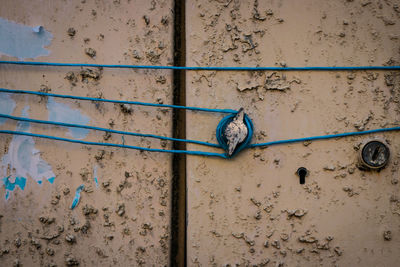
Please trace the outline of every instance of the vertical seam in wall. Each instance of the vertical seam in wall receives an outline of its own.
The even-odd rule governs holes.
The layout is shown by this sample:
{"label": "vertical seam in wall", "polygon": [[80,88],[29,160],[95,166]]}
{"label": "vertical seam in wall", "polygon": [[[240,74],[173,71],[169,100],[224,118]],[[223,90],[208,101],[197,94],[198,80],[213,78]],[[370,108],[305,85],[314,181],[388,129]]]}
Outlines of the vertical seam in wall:
{"label": "vertical seam in wall", "polygon": [[[186,155],[174,153],[172,157],[172,172],[171,205],[171,232],[170,255],[170,266],[186,266],[186,216],[187,212],[186,207]],[[174,66],[186,66],[185,9],[185,0],[174,0],[174,31],[173,35],[174,45]],[[173,105],[186,106],[186,78],[184,70],[173,70]],[[173,138],[186,139],[186,111],[181,109],[173,109]],[[186,143],[182,142],[173,142],[173,149],[180,150],[186,150]]]}

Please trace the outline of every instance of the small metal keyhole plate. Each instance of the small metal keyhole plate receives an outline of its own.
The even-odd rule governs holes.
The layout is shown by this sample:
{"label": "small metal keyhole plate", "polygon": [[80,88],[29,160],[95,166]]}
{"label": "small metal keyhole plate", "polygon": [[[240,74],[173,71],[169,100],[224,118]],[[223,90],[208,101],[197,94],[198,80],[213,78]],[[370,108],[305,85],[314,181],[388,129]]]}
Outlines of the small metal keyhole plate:
{"label": "small metal keyhole plate", "polygon": [[389,148],[382,142],[375,140],[367,143],[366,143],[362,149],[361,154],[361,159],[363,164],[367,167],[371,169],[380,169],[384,167],[385,167],[388,162],[390,154]]}

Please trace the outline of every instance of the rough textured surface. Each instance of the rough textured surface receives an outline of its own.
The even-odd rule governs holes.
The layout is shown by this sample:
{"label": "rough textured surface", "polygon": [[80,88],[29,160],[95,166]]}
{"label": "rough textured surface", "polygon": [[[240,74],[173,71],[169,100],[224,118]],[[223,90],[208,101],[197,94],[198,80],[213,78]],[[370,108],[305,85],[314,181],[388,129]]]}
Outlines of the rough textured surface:
{"label": "rough textured surface", "polygon": [[[399,132],[375,135],[389,142],[392,156],[389,166],[380,172],[365,172],[356,168],[359,144],[372,136],[363,136],[268,147],[243,151],[231,161],[188,156],[188,266],[396,266],[400,260],[399,197]],[[387,1],[252,1],[227,0],[223,1],[189,1],[187,8],[187,64],[193,66],[347,66],[400,64],[399,44],[400,28],[399,1]],[[260,142],[341,132],[354,131],[399,125],[399,72],[359,71],[355,72],[187,72],[187,104],[215,108],[244,108],[255,124],[254,142]],[[222,116],[218,114],[189,113],[187,119],[187,138],[216,142],[215,128]],[[310,170],[304,185],[300,185],[296,171],[301,165]]]}
{"label": "rough textured surface", "polygon": [[[163,266],[169,264],[171,156],[167,154],[142,152],[131,150],[84,146],[35,138],[34,142],[41,159],[50,165],[55,176],[53,185],[45,179],[41,185],[28,176],[24,191],[17,187],[9,193],[9,199],[5,200],[6,191],[2,183],[0,189],[0,266],[141,266]],[[51,53],[48,57],[38,57],[36,61],[101,63],[110,64],[172,64],[172,1],[57,1],[2,1],[0,8],[0,17],[30,26],[41,25],[54,35],[49,49]],[[61,68],[0,65],[0,86],[5,88],[41,91],[62,94],[172,104],[171,71],[113,69]],[[53,99],[90,118],[89,124],[114,129],[171,136],[171,111],[164,109]],[[16,104],[13,115],[20,116],[23,109],[28,106],[28,117],[47,120],[49,116],[46,106],[48,99],[34,96],[11,95]],[[170,147],[170,143],[161,142],[155,139],[143,139],[91,131],[83,140],[120,143],[159,148]],[[65,128],[32,124],[30,132],[73,138]],[[0,135],[0,160],[7,152],[13,136]],[[70,210],[76,189],[81,183],[85,186],[76,209]],[[15,130],[16,122],[7,120],[0,128]],[[10,181],[14,181],[13,170],[6,170],[11,174]],[[15,59],[3,56],[1,60]]]}
{"label": "rough textured surface", "polygon": [[[188,185],[188,266],[396,266],[400,259],[399,132],[375,135],[388,142],[392,157],[387,167],[379,172],[368,172],[357,169],[357,156],[362,142],[376,136],[364,136],[269,147],[244,151],[231,160],[189,156],[187,161]],[[108,149],[34,139],[35,158],[47,163],[56,176],[52,185],[51,178],[39,184],[28,176],[26,182],[13,176],[14,169],[5,169],[12,185],[0,187],[0,266],[159,266],[168,265],[170,222],[170,155],[118,149]],[[400,3],[394,0],[289,1],[217,0],[187,1],[187,66],[320,66],[399,65]],[[187,105],[215,108],[244,108],[255,124],[254,142],[258,142],[399,125],[400,77],[398,72],[370,71],[340,72],[201,72],[187,71]],[[44,61],[165,65],[172,64],[172,1],[116,0],[47,1],[3,0],[0,6],[0,17],[34,27],[40,25],[53,34],[49,56],[35,59]],[[165,103],[172,102],[171,71],[36,67],[0,65],[0,87],[95,97]],[[170,110],[64,100],[57,100],[91,119],[87,124],[171,136],[171,114]],[[187,138],[216,142],[215,129],[222,115],[198,112],[187,112]],[[17,105],[12,115],[28,114],[31,118],[48,119],[47,98],[11,95]],[[112,142],[155,147],[170,147],[170,143],[90,131],[85,140]],[[30,124],[30,131],[71,138],[68,129]],[[0,140],[0,158],[8,154],[12,136],[1,135]],[[84,187],[77,208],[70,210],[76,190],[82,183]],[[302,165],[310,172],[301,186],[296,171]],[[6,121],[0,129],[15,129],[16,122]],[[190,144],[188,149],[201,149]]]}

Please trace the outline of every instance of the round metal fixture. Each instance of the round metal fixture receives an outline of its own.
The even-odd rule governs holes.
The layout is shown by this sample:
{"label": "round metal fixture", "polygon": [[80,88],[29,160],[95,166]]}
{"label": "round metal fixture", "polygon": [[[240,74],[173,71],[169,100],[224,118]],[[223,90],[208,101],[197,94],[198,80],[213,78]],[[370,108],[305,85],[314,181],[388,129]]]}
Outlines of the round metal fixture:
{"label": "round metal fixture", "polygon": [[377,140],[373,140],[366,143],[362,148],[360,155],[360,162],[362,166],[368,169],[372,169],[377,170],[384,168],[387,164],[389,160],[390,154],[390,152],[388,146],[383,142]]}

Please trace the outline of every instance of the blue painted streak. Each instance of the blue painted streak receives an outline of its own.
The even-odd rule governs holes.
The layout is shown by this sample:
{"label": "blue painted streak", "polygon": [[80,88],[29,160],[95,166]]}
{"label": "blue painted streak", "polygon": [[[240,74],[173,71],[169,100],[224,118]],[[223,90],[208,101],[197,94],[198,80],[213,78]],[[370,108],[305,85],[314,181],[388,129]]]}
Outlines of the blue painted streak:
{"label": "blue painted streak", "polygon": [[96,166],[95,164],[93,172],[94,180],[94,181],[95,182],[97,189],[99,185],[98,182],[97,168],[97,164]]}
{"label": "blue painted streak", "polygon": [[84,185],[80,185],[76,190],[74,199],[73,200],[71,207],[71,210],[75,208],[78,204],[80,200],[80,194],[83,189],[84,189]]}

